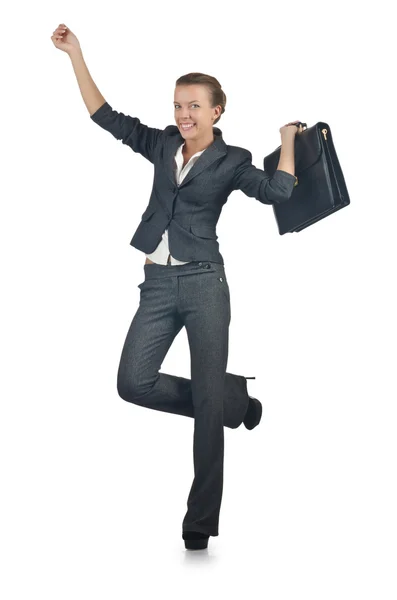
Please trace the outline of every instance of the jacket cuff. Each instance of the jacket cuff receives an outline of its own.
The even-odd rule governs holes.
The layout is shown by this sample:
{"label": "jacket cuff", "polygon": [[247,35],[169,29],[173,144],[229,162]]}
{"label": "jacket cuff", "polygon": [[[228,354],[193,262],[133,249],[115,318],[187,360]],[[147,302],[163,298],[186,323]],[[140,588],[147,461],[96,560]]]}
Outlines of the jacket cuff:
{"label": "jacket cuff", "polygon": [[90,117],[95,123],[99,124],[101,121],[103,116],[107,113],[108,109],[110,109],[111,108],[109,104],[105,100],[105,103],[96,110]]}
{"label": "jacket cuff", "polygon": [[277,180],[285,191],[288,198],[291,196],[292,192],[297,180],[297,177],[283,170],[277,169],[273,175],[273,179]]}

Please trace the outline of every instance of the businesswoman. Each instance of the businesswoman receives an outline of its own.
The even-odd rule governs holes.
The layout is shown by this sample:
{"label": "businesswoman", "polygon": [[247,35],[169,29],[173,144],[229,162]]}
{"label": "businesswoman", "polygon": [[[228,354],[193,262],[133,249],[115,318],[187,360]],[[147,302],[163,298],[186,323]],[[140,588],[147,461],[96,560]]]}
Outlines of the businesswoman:
{"label": "businesswoman", "polygon": [[[230,296],[223,259],[217,242],[216,227],[222,208],[231,192],[236,188],[266,204],[282,203],[291,196],[296,179],[294,175],[294,136],[301,128],[298,121],[281,127],[282,151],[277,171],[272,178],[252,164],[249,150],[226,144],[216,124],[225,110],[226,97],[216,78],[200,73],[191,73],[177,79],[174,97],[174,123],[162,130],[145,126],[139,119],[114,110],[101,94],[89,74],[77,38],[64,24],[60,24],[51,37],[56,48],[65,51],[71,59],[81,93],[92,120],[155,165],[154,184],[149,202],[130,244],[145,253],[144,280],[140,285],[140,303],[129,328],[122,351],[117,379],[118,394],[126,401],[157,410],[194,418],[193,454],[195,475],[187,502],[187,511],[182,524],[182,535],[187,549],[202,549],[207,547],[209,536],[219,536],[219,518],[223,487],[224,427],[236,428],[242,423],[251,430],[261,421],[262,404],[247,393],[247,377],[226,372],[227,365],[229,324],[231,319]],[[191,379],[158,372],[170,347],[182,327],[186,327],[191,357]]]}

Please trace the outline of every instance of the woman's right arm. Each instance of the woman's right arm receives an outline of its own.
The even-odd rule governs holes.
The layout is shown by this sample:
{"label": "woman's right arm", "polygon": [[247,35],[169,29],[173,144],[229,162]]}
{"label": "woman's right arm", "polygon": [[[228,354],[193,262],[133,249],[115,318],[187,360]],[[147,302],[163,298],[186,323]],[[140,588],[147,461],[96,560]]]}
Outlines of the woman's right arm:
{"label": "woman's right arm", "polygon": [[105,102],[105,99],[100,92],[90,74],[87,66],[84,60],[82,52],[78,49],[73,49],[69,54],[83,100],[89,112],[90,116],[96,112]]}
{"label": "woman's right arm", "polygon": [[150,127],[140,122],[138,118],[127,115],[113,109],[101,94],[91,76],[85,63],[79,41],[73,32],[63,24],[60,24],[51,37],[55,47],[67,53],[71,60],[82,97],[92,120],[101,127],[112,134],[115,138],[131,148],[135,152],[142,154],[148,160],[153,163],[157,146],[164,130]]}
{"label": "woman's right arm", "polygon": [[85,63],[79,41],[76,35],[63,23],[55,29],[51,38],[55,47],[69,55],[71,60],[83,100],[89,112],[90,116],[96,112],[105,102],[105,98],[101,94],[91,76]]}

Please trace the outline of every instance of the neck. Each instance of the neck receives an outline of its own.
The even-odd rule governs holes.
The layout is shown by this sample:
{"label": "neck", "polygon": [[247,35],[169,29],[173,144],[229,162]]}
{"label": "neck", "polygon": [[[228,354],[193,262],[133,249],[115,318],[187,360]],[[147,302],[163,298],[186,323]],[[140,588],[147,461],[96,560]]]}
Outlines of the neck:
{"label": "neck", "polygon": [[215,140],[215,136],[211,130],[210,134],[206,138],[197,140],[185,140],[185,145],[184,143],[183,151],[189,154],[194,154],[203,150],[209,147]]}

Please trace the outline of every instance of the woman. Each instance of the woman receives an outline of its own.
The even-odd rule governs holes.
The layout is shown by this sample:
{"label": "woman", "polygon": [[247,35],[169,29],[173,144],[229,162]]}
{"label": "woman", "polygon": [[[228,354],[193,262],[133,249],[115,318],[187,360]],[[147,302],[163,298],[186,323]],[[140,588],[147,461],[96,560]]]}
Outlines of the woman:
{"label": "woman", "polygon": [[[154,164],[155,176],[151,198],[130,244],[147,254],[144,266],[145,279],[140,285],[140,303],[125,339],[118,372],[117,386],[119,395],[127,401],[153,409],[194,418],[194,478],[187,503],[188,509],[183,521],[182,534],[187,549],[207,548],[209,535],[217,536],[223,485],[224,427],[236,428],[243,422],[248,429],[253,429],[261,420],[262,404],[247,393],[247,377],[226,372],[228,353],[228,334],[231,317],[229,290],[222,256],[219,251],[215,227],[224,203],[233,189],[240,189],[266,204],[285,201],[290,197],[296,179],[294,175],[294,138],[297,128],[291,123],[281,128],[282,150],[278,169],[272,179],[251,164],[251,152],[241,148],[226,145],[216,124],[225,110],[226,98],[216,78],[199,73],[192,73],[177,80],[174,99],[175,125],[162,130],[142,125],[138,119],[113,110],[100,93],[86,67],[77,37],[61,23],[51,38],[55,46],[70,56],[83,99],[93,121]],[[159,369],[173,341],[182,327],[186,327],[191,357],[191,379],[160,373]]]}

